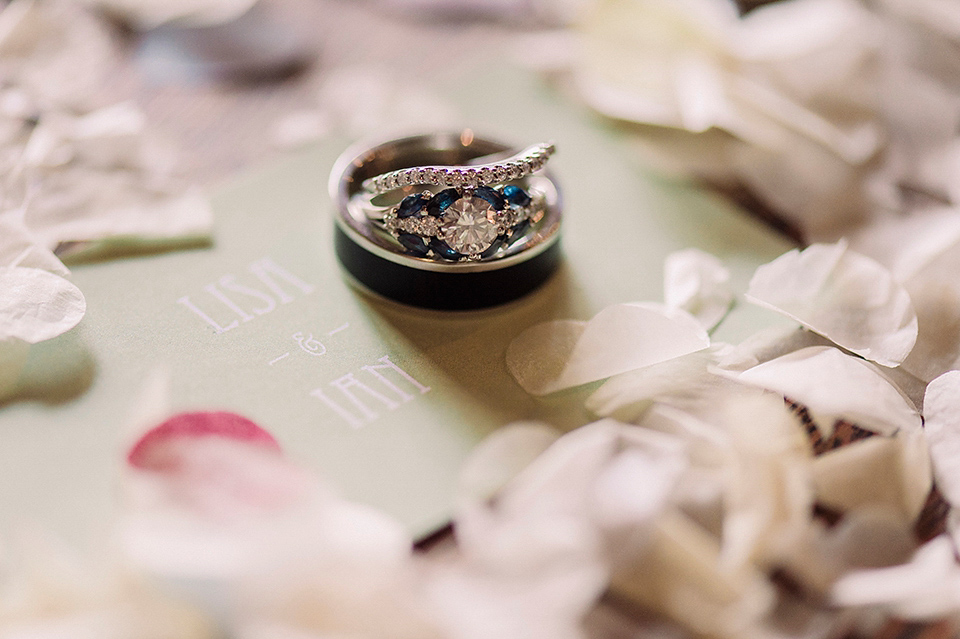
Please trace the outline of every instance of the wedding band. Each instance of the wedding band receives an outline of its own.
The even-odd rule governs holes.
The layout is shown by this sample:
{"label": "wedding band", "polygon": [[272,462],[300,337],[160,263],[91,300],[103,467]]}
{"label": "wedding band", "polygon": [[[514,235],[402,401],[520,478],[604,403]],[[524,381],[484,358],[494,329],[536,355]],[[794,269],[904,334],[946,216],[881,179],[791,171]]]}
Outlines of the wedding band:
{"label": "wedding band", "polygon": [[470,166],[420,166],[391,171],[365,180],[364,187],[367,191],[377,194],[412,185],[430,185],[474,188],[521,179],[541,169],[555,151],[555,146],[551,143],[542,143],[530,147],[505,160]]}
{"label": "wedding band", "polygon": [[[466,129],[355,145],[343,153],[331,172],[330,193],[336,204],[335,242],[337,255],[351,282],[378,295],[417,306],[446,309],[473,309],[498,304],[520,297],[543,283],[559,265],[560,195],[554,179],[542,166],[554,151],[553,144],[534,145],[516,154],[508,144],[483,138]],[[440,166],[445,172],[426,171]]]}

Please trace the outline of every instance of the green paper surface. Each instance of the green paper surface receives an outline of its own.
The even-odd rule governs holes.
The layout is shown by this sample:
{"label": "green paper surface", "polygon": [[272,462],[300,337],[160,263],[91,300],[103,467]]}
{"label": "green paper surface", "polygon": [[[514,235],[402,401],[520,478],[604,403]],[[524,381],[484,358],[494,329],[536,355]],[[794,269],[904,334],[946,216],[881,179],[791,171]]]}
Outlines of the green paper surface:
{"label": "green paper surface", "polygon": [[[458,88],[465,121],[480,134],[516,141],[517,146],[553,139],[559,151],[551,163],[565,198],[564,267],[546,286],[520,301],[495,309],[466,313],[421,311],[368,297],[351,288],[342,277],[332,251],[332,205],[325,190],[330,167],[349,140],[336,140],[256,171],[221,189],[214,198],[217,226],[212,247],[77,265],[72,276],[87,298],[88,312],[78,329],[34,348],[17,397],[0,408],[0,535],[27,519],[83,544],[105,539],[115,506],[125,427],[134,402],[150,372],[160,369],[170,375],[172,410],[229,410],[245,415],[274,434],[288,454],[334,483],[347,497],[374,505],[402,520],[417,537],[443,525],[450,515],[458,469],[472,447],[490,431],[515,420],[541,419],[569,429],[591,420],[582,407],[585,392],[573,391],[542,399],[530,397],[507,374],[503,354],[511,338],[535,322],[560,318],[587,319],[610,303],[662,299],[662,261],[669,252],[693,246],[715,254],[733,270],[735,283],[742,288],[755,267],[791,248],[790,244],[740,211],[693,186],[656,180],[631,161],[617,134],[524,74],[498,75],[501,91],[492,96],[480,81]],[[717,335],[734,342],[778,320],[766,311],[740,305]]]}

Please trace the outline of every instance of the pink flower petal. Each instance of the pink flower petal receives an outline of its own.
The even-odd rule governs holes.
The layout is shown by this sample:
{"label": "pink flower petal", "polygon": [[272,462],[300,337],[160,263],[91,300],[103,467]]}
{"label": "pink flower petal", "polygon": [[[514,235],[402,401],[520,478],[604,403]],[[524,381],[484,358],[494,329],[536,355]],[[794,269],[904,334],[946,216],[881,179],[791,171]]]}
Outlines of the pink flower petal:
{"label": "pink flower petal", "polygon": [[210,437],[218,437],[251,444],[280,453],[280,446],[272,435],[248,419],[231,412],[213,411],[209,412],[191,412],[178,414],[145,433],[130,449],[126,460],[132,467],[143,470],[166,471],[175,469],[179,463],[179,457],[176,452],[169,444],[187,439],[196,439]]}

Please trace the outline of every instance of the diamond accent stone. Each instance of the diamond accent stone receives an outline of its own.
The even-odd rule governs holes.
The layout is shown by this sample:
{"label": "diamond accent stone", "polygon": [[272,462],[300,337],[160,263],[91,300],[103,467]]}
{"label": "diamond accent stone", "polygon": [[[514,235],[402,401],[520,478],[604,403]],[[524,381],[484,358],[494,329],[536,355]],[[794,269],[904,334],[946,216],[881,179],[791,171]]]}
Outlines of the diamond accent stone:
{"label": "diamond accent stone", "polygon": [[421,235],[426,236],[436,236],[439,230],[439,221],[435,217],[427,217],[416,220],[416,232]]}
{"label": "diamond accent stone", "polygon": [[477,255],[489,248],[500,232],[496,211],[489,202],[480,198],[471,196],[461,198],[448,207],[443,216],[443,221],[438,234],[449,246],[458,252],[468,256]]}
{"label": "diamond accent stone", "polygon": [[464,186],[471,188],[475,188],[479,185],[478,176],[478,172],[473,169],[467,169],[462,172],[464,176],[463,181]]}

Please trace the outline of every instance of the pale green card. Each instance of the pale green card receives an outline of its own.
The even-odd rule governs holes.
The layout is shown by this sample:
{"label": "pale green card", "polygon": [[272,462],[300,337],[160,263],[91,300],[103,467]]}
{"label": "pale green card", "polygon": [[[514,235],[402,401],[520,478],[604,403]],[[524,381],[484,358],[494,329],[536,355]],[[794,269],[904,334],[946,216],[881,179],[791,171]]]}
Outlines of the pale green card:
{"label": "pale green card", "polygon": [[[563,234],[566,265],[545,287],[520,302],[492,310],[457,314],[421,311],[367,298],[344,283],[332,251],[332,206],[325,189],[330,166],[347,141],[336,141],[253,173],[222,190],[214,197],[217,222],[214,247],[79,265],[73,277],[88,299],[88,313],[77,330],[34,349],[19,400],[0,408],[0,509],[4,529],[23,519],[36,521],[76,542],[103,540],[115,501],[121,430],[133,400],[151,370],[161,367],[170,373],[175,410],[227,409],[245,415],[274,433],[289,454],[336,483],[348,497],[372,504],[403,520],[417,536],[441,526],[449,516],[457,470],[472,447],[491,430],[517,419],[543,419],[567,428],[586,422],[582,393],[571,392],[543,400],[527,396],[508,376],[503,353],[511,338],[534,322],[557,318],[585,319],[612,302],[662,299],[662,261],[670,251],[695,246],[718,255],[731,267],[741,285],[755,267],[791,247],[756,221],[695,187],[655,181],[629,160],[615,133],[523,74],[497,76],[502,89],[491,96],[482,81],[463,86],[457,100],[476,131],[514,141],[519,146],[554,139],[559,151],[551,164],[564,190],[566,219]],[[719,336],[733,341],[775,320],[757,309],[739,308]]]}

